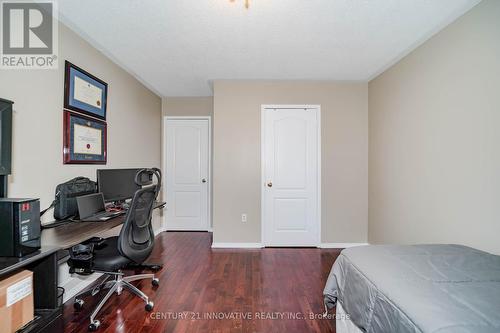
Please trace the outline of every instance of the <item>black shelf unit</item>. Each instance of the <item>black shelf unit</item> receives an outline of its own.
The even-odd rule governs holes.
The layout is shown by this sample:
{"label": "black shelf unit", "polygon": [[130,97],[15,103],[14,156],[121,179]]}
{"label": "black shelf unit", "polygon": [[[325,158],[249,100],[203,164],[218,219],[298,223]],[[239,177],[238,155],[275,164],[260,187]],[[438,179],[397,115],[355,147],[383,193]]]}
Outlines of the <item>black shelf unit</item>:
{"label": "black shelf unit", "polygon": [[12,122],[13,102],[5,99],[0,98],[0,197],[6,197],[7,195],[8,176],[11,172],[12,143]]}
{"label": "black shelf unit", "polygon": [[33,290],[35,318],[29,323],[17,332],[29,333],[42,332],[52,333],[63,331],[61,295],[58,288],[58,275],[57,254],[58,248],[43,248],[26,256],[20,258],[14,257],[0,257],[0,279],[11,275],[23,270],[28,270],[33,272]]}

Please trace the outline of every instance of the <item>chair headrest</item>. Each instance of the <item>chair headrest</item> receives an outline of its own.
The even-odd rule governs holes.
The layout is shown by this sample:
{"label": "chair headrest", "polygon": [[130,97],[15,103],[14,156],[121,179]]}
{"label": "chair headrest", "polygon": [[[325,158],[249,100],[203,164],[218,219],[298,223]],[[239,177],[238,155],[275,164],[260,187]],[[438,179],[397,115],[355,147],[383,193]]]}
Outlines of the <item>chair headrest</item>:
{"label": "chair headrest", "polygon": [[[156,182],[159,189],[161,187],[161,183],[162,175],[160,169],[156,168],[145,168],[140,170],[139,170],[136,175],[134,180],[137,185],[139,186],[150,185],[152,181],[153,175],[156,177]],[[147,181],[143,179],[152,179]]]}

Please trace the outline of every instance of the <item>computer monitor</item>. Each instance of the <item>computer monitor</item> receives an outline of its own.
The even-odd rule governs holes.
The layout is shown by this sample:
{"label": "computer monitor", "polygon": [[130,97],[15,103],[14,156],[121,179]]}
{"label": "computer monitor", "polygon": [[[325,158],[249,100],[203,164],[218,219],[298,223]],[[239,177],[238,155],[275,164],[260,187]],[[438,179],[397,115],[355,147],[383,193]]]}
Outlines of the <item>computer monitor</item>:
{"label": "computer monitor", "polygon": [[98,169],[97,173],[98,191],[103,193],[105,202],[121,202],[133,198],[134,193],[141,187],[135,183],[135,176],[140,169]]}

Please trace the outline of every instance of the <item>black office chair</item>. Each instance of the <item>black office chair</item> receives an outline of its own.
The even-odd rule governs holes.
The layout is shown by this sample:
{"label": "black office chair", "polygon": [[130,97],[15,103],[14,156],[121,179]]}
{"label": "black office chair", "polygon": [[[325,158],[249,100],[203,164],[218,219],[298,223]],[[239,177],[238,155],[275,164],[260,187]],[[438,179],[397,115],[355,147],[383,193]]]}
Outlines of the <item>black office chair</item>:
{"label": "black office chair", "polygon": [[96,272],[103,273],[100,284],[77,295],[74,304],[76,310],[82,308],[84,303],[82,297],[89,294],[93,296],[105,289],[110,289],[94,310],[90,317],[89,330],[94,331],[98,329],[101,321],[95,319],[98,313],[106,302],[115,292],[120,295],[124,287],[144,300],[146,310],[151,311],[154,305],[144,293],[129,282],[145,279],[152,279],[153,286],[159,286],[159,279],[152,274],[144,274],[128,276],[124,276],[121,270],[130,265],[141,265],[151,254],[154,244],[154,234],[152,226],[152,212],[154,203],[161,186],[161,171],[156,169],[143,169],[136,174],[135,182],[139,185],[143,185],[140,180],[145,178],[141,176],[146,173],[157,178],[156,184],[146,186],[136,191],[133,198],[126,216],[124,224],[118,237],[111,237],[101,241],[97,244],[93,244],[91,265],[87,271],[81,269],[80,273],[86,274]]}

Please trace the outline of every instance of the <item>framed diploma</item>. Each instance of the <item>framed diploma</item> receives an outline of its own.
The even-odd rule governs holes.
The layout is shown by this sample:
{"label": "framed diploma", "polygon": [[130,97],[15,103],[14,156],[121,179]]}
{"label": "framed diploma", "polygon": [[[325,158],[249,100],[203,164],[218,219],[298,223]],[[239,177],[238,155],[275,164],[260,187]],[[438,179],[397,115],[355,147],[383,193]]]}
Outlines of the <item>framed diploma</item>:
{"label": "framed diploma", "polygon": [[107,158],[107,124],[102,121],[68,111],[64,111],[64,137],[63,158],[64,164],[106,164]]}
{"label": "framed diploma", "polygon": [[101,80],[80,68],[67,61],[65,63],[65,80],[64,103],[64,108],[70,110],[79,112],[105,120],[106,118],[107,96],[107,83]]}

